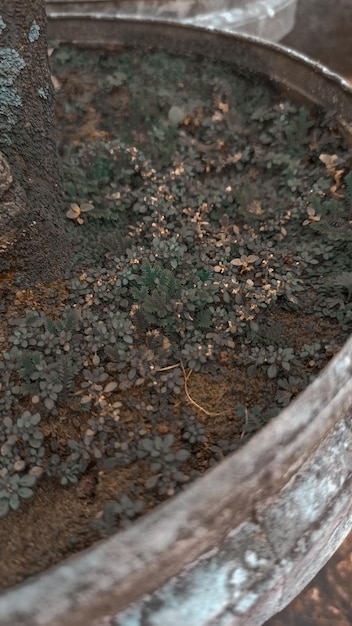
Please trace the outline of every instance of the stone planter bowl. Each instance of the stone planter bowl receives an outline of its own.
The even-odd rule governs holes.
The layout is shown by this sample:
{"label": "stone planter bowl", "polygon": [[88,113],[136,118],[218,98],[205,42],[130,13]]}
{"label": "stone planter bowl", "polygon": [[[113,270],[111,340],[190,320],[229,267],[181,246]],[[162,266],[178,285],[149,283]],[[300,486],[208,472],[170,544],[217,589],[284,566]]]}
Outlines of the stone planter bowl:
{"label": "stone planter bowl", "polygon": [[[257,626],[286,606],[305,586],[333,554],[352,527],[352,337],[328,366],[304,392],[244,446],[192,484],[182,493],[156,509],[123,531],[0,596],[0,626]],[[322,67],[277,45],[250,38],[168,24],[72,19],[49,22],[49,36],[62,40],[100,41],[107,45],[126,43],[152,44],[176,52],[193,52],[229,62],[247,72],[264,74],[292,98],[319,105],[334,112],[347,137],[351,137],[352,109],[352,91],[346,82]]]}
{"label": "stone planter bowl", "polygon": [[168,21],[199,26],[231,32],[242,32],[274,41],[278,41],[290,32],[294,24],[297,0],[215,0],[159,0],[47,0],[47,13],[50,18],[77,16],[75,17],[90,17],[94,19],[114,19],[118,18],[142,20],[149,19]]}

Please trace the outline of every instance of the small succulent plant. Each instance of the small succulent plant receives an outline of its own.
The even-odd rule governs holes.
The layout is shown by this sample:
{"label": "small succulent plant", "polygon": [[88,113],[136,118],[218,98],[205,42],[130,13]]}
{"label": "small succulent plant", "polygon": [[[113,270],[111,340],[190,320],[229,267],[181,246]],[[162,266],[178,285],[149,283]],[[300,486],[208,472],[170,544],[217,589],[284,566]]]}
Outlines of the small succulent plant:
{"label": "small succulent plant", "polygon": [[30,499],[34,494],[33,488],[37,481],[36,476],[28,474],[20,475],[18,472],[11,475],[8,475],[4,472],[0,470],[0,517],[5,517],[10,510],[16,510],[19,508],[21,499]]}

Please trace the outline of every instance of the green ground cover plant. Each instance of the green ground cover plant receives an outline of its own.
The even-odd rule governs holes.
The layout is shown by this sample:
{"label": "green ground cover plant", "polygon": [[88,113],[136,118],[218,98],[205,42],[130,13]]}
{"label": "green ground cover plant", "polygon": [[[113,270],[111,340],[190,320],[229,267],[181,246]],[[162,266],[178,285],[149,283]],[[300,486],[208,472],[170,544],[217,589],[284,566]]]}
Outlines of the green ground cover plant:
{"label": "green ground cover plant", "polygon": [[[46,289],[19,290],[14,275],[1,276],[0,377],[0,526],[13,537],[6,547],[4,584],[10,585],[123,526],[180,490],[246,442],[311,382],[343,344],[351,330],[352,300],[352,157],[332,117],[286,101],[256,77],[239,76],[228,66],[207,60],[175,57],[164,52],[125,50],[114,53],[57,46],[52,52],[52,69],[57,95],[58,144],[67,201],[66,224],[72,246],[70,267],[65,275]],[[14,558],[25,546],[25,563]],[[60,538],[54,537],[54,527],[60,529]],[[33,529],[33,518],[43,520]]]}

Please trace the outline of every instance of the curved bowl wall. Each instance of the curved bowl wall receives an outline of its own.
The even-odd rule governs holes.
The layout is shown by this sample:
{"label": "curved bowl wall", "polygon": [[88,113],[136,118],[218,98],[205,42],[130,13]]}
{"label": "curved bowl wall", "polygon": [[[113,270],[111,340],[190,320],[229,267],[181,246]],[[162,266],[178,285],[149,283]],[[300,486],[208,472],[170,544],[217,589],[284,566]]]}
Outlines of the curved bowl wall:
{"label": "curved bowl wall", "polygon": [[294,25],[297,0],[219,0],[214,4],[214,0],[47,0],[47,11],[50,18],[63,17],[90,17],[94,19],[111,18],[164,20],[232,32],[242,32],[274,41],[278,41],[290,32]]}

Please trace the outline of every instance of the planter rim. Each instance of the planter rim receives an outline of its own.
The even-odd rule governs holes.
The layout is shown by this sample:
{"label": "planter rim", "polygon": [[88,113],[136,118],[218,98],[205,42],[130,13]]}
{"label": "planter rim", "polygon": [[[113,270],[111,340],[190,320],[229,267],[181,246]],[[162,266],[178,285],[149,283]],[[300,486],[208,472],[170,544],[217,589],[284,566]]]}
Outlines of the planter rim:
{"label": "planter rim", "polygon": [[[288,572],[297,566],[294,555],[301,550],[307,565],[307,572],[301,576],[302,588],[337,548],[350,529],[352,517],[352,461],[347,455],[348,442],[352,439],[351,433],[346,424],[351,421],[352,391],[352,337],[319,376],[286,408],[245,445],[202,476],[180,493],[122,531],[0,595],[0,625],[100,626],[113,623],[123,626],[143,624],[139,601],[148,602],[148,596],[168,579],[168,586],[181,571],[183,576],[218,557],[221,542],[236,542],[242,532],[259,534],[266,551],[270,548],[273,558],[273,576],[264,582],[272,594],[271,606],[262,606],[258,598],[253,600],[252,615],[233,612],[234,621],[225,621],[228,607],[220,593],[216,616],[226,616],[201,622],[210,626],[259,624],[286,605],[298,593],[287,585]],[[168,41],[170,29],[174,32],[173,45],[178,48],[178,37],[182,32],[190,48],[194,37],[211,39],[212,43],[224,42],[224,58],[229,52],[228,47],[237,46],[240,53],[248,45],[251,50],[246,58],[252,65],[252,71],[259,71],[273,59],[279,59],[275,82],[282,84],[282,59],[291,59],[293,63],[303,65],[305,78],[307,70],[317,78],[317,88],[310,101],[323,105],[327,97],[322,87],[329,86],[329,94],[335,89],[334,111],[348,134],[352,121],[352,88],[344,79],[304,55],[255,37],[229,34],[191,26],[162,24],[144,20],[144,27],[151,25],[157,39],[161,35]],[[308,507],[314,528],[298,551],[296,538],[293,553],[283,555],[280,550],[280,533],[285,531],[294,506],[305,516]],[[287,515],[274,517],[264,509],[263,499],[275,506],[278,491],[286,497]],[[313,505],[312,492],[320,479],[333,495],[327,505],[322,502]],[[344,465],[343,480],[332,479],[326,484],[326,466],[322,464],[329,450],[331,467]],[[131,21],[120,21],[120,33],[115,42],[130,38]],[[229,551],[236,573],[243,565],[243,555],[236,560]],[[310,481],[311,468],[308,464],[310,454],[315,458],[314,482]],[[322,557],[319,551],[327,536],[331,536],[331,543]],[[101,621],[106,615],[118,614],[118,622]],[[143,37],[143,31],[133,23],[137,38]],[[341,433],[345,438],[346,446],[336,442]],[[137,603],[131,615],[126,608],[132,603]],[[289,78],[288,92],[295,94]],[[299,94],[307,97],[307,90],[298,89]],[[168,621],[164,626],[170,626],[178,622]],[[341,423],[341,408],[346,421]],[[163,622],[150,621],[155,626]]]}
{"label": "planter rim", "polygon": [[[54,33],[57,24],[70,22],[87,25],[94,23],[93,29],[97,21],[102,22],[112,23],[118,26],[116,43],[119,44],[121,35],[123,40],[123,28],[129,28],[137,30],[139,26],[146,26],[150,29],[159,30],[171,28],[175,34],[189,31],[201,36],[205,34],[223,39],[242,41],[255,47],[272,50],[283,56],[298,60],[308,66],[315,72],[320,72],[325,76],[335,82],[343,89],[352,94],[352,83],[326,65],[304,53],[279,42],[270,41],[260,36],[243,33],[233,33],[206,26],[179,23],[168,20],[156,20],[151,17],[146,17],[142,20],[132,19],[128,17],[118,17],[111,15],[98,14],[97,16],[91,14],[87,15],[69,13],[65,14],[57,13],[48,16],[48,22],[49,34]],[[111,43],[111,39],[104,41],[96,37],[93,32],[89,40],[85,39],[87,32],[83,30],[83,38],[78,34],[80,30],[76,29],[76,37],[69,39],[63,35],[58,38],[60,42],[87,45],[93,44],[101,47]],[[138,41],[134,44],[128,40],[121,45],[138,45]],[[207,56],[207,52],[203,51],[203,55]]]}
{"label": "planter rim", "polygon": [[88,15],[96,19],[109,15],[115,18],[121,18],[137,20],[144,20],[148,18],[175,23],[197,25],[229,32],[246,32],[254,35],[265,36],[266,39],[278,41],[290,32],[294,25],[297,4],[297,0],[270,0],[266,3],[261,0],[250,0],[239,2],[235,0],[224,0],[217,2],[216,9],[210,0],[202,0],[202,2],[188,2],[184,0],[173,2],[165,2],[158,0],[47,0],[47,11],[51,18],[76,16],[81,17]]}

